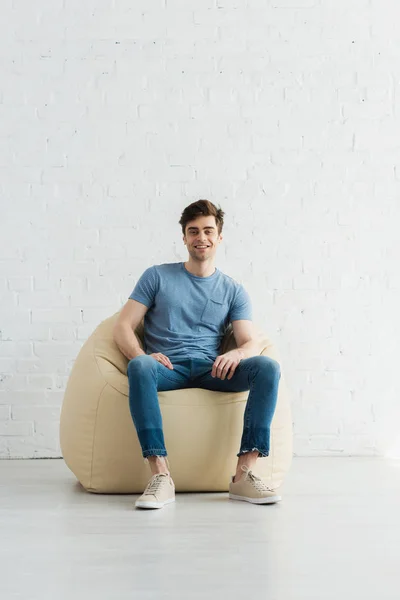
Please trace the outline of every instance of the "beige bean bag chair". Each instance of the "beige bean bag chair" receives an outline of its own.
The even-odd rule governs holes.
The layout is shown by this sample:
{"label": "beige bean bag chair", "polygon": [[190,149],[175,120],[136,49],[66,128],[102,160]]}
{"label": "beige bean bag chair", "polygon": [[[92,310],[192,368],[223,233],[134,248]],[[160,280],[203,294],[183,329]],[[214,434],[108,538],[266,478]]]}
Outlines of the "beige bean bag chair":
{"label": "beige bean bag chair", "polygon": [[[129,409],[127,367],[129,361],[121,352],[113,340],[113,327],[118,313],[100,324],[81,349],[71,371],[63,402],[60,424],[60,443],[65,462],[86,490],[97,493],[142,493],[151,475],[149,465],[144,460]],[[231,475],[235,472],[243,425],[243,416],[248,392],[232,393],[215,392],[203,389],[183,389],[174,391],[158,392],[163,421],[165,441],[173,479],[178,492],[227,491]],[[277,406],[271,428],[270,456],[257,460],[257,473],[276,488],[280,486],[292,461],[292,425],[290,408],[282,368]],[[231,326],[222,341],[221,353],[236,347]],[[279,361],[271,344],[265,337],[263,353]],[[135,331],[143,345],[143,321]]]}

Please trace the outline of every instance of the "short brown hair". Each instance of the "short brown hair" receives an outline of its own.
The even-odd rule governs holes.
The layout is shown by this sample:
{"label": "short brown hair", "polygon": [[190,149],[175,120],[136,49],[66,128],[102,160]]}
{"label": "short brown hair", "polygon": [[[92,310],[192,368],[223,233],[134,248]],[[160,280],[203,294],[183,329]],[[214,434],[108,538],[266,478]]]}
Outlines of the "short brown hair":
{"label": "short brown hair", "polygon": [[179,223],[182,227],[182,231],[185,236],[185,232],[187,223],[201,216],[214,216],[216,221],[218,232],[220,235],[222,230],[224,221],[224,213],[221,208],[217,208],[214,204],[207,200],[199,200],[186,207],[182,213]]}

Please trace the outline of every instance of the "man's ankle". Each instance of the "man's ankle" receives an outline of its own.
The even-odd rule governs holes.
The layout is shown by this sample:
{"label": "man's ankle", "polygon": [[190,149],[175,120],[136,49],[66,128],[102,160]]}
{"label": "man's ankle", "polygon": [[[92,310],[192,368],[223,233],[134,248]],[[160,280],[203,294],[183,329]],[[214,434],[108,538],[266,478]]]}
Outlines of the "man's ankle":
{"label": "man's ankle", "polygon": [[151,471],[152,475],[161,474],[166,474],[170,475],[170,474],[169,470],[165,467],[166,468],[160,467],[151,467]]}
{"label": "man's ankle", "polygon": [[148,460],[152,474],[153,475],[164,473],[169,474],[169,470],[167,464],[167,463],[164,457],[156,456],[150,456],[149,455]]}

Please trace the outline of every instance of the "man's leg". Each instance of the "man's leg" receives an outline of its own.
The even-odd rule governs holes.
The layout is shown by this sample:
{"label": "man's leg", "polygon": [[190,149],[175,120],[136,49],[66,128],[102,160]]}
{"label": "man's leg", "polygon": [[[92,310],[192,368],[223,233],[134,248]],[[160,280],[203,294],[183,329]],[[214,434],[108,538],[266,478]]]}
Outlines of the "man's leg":
{"label": "man's leg", "polygon": [[210,376],[213,364],[211,360],[208,365],[203,361],[199,361],[196,375],[191,380],[191,387],[199,387],[211,390],[233,392],[250,391],[247,401],[244,416],[244,426],[238,458],[235,481],[246,475],[241,467],[245,466],[252,469],[258,457],[268,456],[270,448],[270,427],[276,407],[280,375],[280,367],[278,362],[266,356],[261,355],[241,360],[232,378],[223,380],[219,378]]}
{"label": "man's leg", "polygon": [[152,474],[163,473],[168,473],[169,471],[166,459],[167,453],[164,440],[161,412],[157,392],[185,388],[190,371],[184,363],[174,364],[174,370],[169,369],[148,355],[139,355],[128,363],[127,371],[129,383],[129,405],[131,414],[142,450],[143,457],[148,459]]}

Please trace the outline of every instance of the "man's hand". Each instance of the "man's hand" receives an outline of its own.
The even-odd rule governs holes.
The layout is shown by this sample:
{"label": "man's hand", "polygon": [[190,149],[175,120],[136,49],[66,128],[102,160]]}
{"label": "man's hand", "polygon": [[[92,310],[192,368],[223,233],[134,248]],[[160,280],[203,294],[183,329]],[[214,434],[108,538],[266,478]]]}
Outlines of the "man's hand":
{"label": "man's hand", "polygon": [[159,362],[168,368],[172,370],[173,370],[173,366],[169,358],[163,354],[161,353],[153,353],[148,356],[154,357],[153,358],[158,362]]}
{"label": "man's hand", "polygon": [[227,375],[227,379],[231,379],[235,371],[237,366],[244,356],[244,353],[239,349],[235,349],[217,357],[213,365],[211,373],[212,377],[217,377],[224,380]]}

